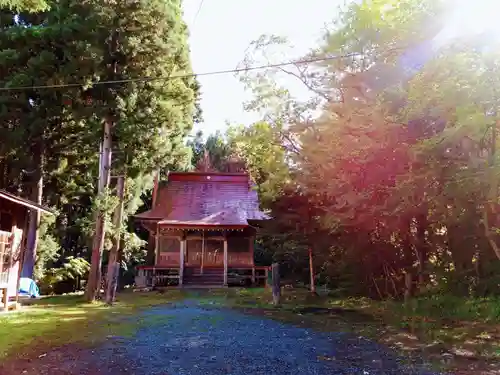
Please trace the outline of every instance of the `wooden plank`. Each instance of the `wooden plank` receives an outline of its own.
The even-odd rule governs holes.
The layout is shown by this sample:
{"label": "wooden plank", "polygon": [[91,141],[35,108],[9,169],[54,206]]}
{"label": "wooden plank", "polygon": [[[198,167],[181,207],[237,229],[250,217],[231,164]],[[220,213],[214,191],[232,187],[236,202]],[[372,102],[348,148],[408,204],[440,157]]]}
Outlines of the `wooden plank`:
{"label": "wooden plank", "polygon": [[155,265],[158,264],[159,258],[159,233],[158,226],[157,226],[155,234],[155,254]]}
{"label": "wooden plank", "polygon": [[140,270],[148,271],[161,270],[169,270],[178,271],[179,269],[178,263],[174,265],[170,266],[138,266],[137,269]]}
{"label": "wooden plank", "polygon": [[312,250],[313,249],[309,248],[309,259],[310,277],[310,289],[311,293],[316,293],[315,282],[315,278],[313,264],[313,259]]}
{"label": "wooden plank", "polygon": [[227,286],[228,284],[228,242],[226,237],[223,244],[224,244],[224,286]]}
{"label": "wooden plank", "polygon": [[279,305],[280,303],[281,291],[280,281],[279,268],[279,264],[277,263],[273,263],[272,266],[272,284],[273,304],[275,305]]}
{"label": "wooden plank", "polygon": [[153,278],[162,279],[179,279],[180,276],[178,275],[156,275],[152,277],[155,277]]}
{"label": "wooden plank", "polygon": [[183,285],[184,265],[184,256],[186,248],[186,240],[184,235],[180,243],[181,244],[180,248],[179,265],[179,286],[181,286]]}
{"label": "wooden plank", "polygon": [[6,311],[8,310],[8,288],[3,288],[1,289],[2,293],[2,302],[3,306]]}
{"label": "wooden plank", "polygon": [[220,241],[220,242],[224,241],[224,237],[222,236],[208,236],[204,237],[200,235],[187,235],[186,239],[189,240],[203,240],[203,238],[208,241]]}

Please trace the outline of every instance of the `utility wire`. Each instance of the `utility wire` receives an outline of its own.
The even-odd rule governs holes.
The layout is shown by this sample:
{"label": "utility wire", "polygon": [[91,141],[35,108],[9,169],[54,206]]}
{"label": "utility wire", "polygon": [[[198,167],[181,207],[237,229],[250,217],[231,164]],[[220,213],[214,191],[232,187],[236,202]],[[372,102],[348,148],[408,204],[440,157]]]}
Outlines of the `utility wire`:
{"label": "utility wire", "polygon": [[192,24],[192,28],[194,28],[194,26],[199,15],[204,3],[204,0],[201,0],[199,4],[198,8],[193,20]]}
{"label": "utility wire", "polygon": [[[97,81],[90,84],[91,86],[117,84],[139,82],[166,81],[178,78],[185,78],[207,76],[227,74],[274,68],[279,67],[293,65],[298,65],[335,60],[363,55],[362,53],[356,52],[342,55],[337,55],[328,57],[314,58],[271,64],[232,69],[188,74],[173,75],[166,77],[143,77],[117,80]],[[67,84],[44,85],[30,86],[4,87],[0,87],[0,91],[12,91],[31,90],[57,88],[82,87],[89,84],[77,83],[69,83]]]}

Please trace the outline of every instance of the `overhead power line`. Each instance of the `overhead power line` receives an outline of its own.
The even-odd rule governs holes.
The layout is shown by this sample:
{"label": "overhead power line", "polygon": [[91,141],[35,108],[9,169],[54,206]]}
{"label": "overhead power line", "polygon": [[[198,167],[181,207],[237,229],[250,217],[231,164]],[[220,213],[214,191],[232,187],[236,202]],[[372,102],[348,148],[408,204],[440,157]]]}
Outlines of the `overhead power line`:
{"label": "overhead power line", "polygon": [[198,7],[197,11],[195,15],[192,23],[192,26],[193,28],[199,15],[203,6],[204,2],[204,0],[201,0]]}
{"label": "overhead power line", "polygon": [[[117,84],[139,82],[166,81],[174,79],[183,78],[207,76],[229,74],[280,67],[292,65],[300,65],[341,59],[363,55],[361,53],[357,52],[348,54],[326,57],[306,59],[279,63],[240,68],[207,72],[186,74],[173,75],[166,77],[142,77],[118,80],[97,81],[90,84],[91,86]],[[80,87],[86,86],[89,84],[79,83],[69,83],[67,84],[41,85],[31,86],[4,87],[0,87],[0,91],[36,90],[41,89],[61,88]]]}

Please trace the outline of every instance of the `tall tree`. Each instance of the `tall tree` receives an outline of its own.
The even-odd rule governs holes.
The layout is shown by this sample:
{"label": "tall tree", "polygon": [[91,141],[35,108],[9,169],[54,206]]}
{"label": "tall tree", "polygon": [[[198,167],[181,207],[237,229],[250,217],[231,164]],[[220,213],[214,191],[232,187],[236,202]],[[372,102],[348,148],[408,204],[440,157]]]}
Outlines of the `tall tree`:
{"label": "tall tree", "polygon": [[[336,235],[343,259],[365,270],[361,274],[367,289],[382,295],[402,296],[405,273],[417,274],[416,284],[423,285],[429,281],[429,273],[443,272],[447,281],[464,274],[478,286],[482,276],[473,268],[496,253],[496,204],[498,197],[495,110],[497,105],[496,84],[485,84],[497,68],[497,57],[488,38],[451,35],[446,23],[450,10],[448,2],[415,1],[395,2],[388,0],[352,4],[341,11],[335,27],[326,35],[324,45],[314,49],[306,58],[328,58],[319,64],[298,64],[290,68],[278,67],[262,73],[247,73],[244,78],[257,95],[250,108],[264,111],[264,118],[273,125],[274,133],[284,151],[295,145],[290,165],[294,166],[293,182],[301,193],[309,197],[308,202],[318,208],[315,220]],[[306,102],[297,101],[286,88],[278,86],[280,73],[297,78],[310,90],[312,98]],[[283,39],[262,37],[254,45],[258,48],[249,55],[268,57],[270,48],[283,45]],[[384,289],[380,285],[385,282],[395,288]],[[373,251],[383,255],[376,258],[369,256]],[[468,291],[472,286],[460,281]]]}
{"label": "tall tree", "polygon": [[[2,33],[0,37],[0,53],[1,86],[12,88],[0,93],[2,135],[6,138],[0,149],[1,183],[4,188],[19,191],[22,195],[40,194],[39,176],[43,177],[43,200],[61,211],[50,235],[55,235],[61,243],[59,262],[71,255],[87,257],[93,210],[105,208],[107,213],[111,211],[113,201],[103,197],[94,198],[99,157],[98,148],[104,119],[113,119],[113,152],[112,174],[127,172],[130,195],[126,199],[125,217],[137,210],[143,190],[152,187],[151,173],[155,168],[185,164],[189,153],[182,140],[201,113],[197,104],[199,84],[190,75],[191,71],[185,26],[181,18],[180,1],[169,2],[157,1],[146,5],[138,1],[117,4],[107,1],[94,1],[83,3],[62,0],[51,3],[50,9],[44,12],[22,13],[15,17],[11,10],[2,9]],[[124,260],[128,259],[126,252],[142,245],[134,236],[125,235]],[[96,81],[107,81],[132,79],[130,83],[95,84]],[[173,78],[177,75],[188,75],[184,78]]]}

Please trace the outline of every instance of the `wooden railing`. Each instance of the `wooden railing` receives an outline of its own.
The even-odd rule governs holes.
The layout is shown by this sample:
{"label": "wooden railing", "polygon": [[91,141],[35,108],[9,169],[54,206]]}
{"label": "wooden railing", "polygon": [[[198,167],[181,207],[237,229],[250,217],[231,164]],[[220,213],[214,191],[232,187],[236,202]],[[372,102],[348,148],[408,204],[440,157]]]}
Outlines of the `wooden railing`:
{"label": "wooden railing", "polygon": [[145,266],[138,266],[137,269],[137,275],[135,281],[136,287],[141,288],[161,286],[179,285],[180,276],[178,267],[167,267]]}
{"label": "wooden railing", "polygon": [[[251,266],[254,264],[252,252],[228,252],[228,263],[229,267],[234,266]],[[158,258],[156,266],[163,267],[179,267],[180,263],[180,252],[160,252]],[[223,251],[206,251],[203,253],[203,265],[206,267],[223,267],[224,261],[224,256]],[[202,263],[201,259],[202,255],[202,251],[187,251],[187,255],[185,258],[185,264],[188,266],[200,266]]]}
{"label": "wooden railing", "polygon": [[167,267],[170,266],[175,267],[179,267],[180,263],[180,252],[178,251],[176,252],[160,252],[158,258],[157,266],[163,266]]}
{"label": "wooden railing", "polygon": [[11,267],[12,255],[11,245],[12,243],[12,235],[10,232],[0,231],[0,287],[7,287],[9,279],[9,272]]}
{"label": "wooden railing", "polygon": [[[203,265],[206,267],[223,266],[224,252],[219,250],[211,251],[210,250],[203,253]],[[188,250],[185,264],[188,266],[200,266],[202,263],[202,252],[200,251]]]}
{"label": "wooden railing", "polygon": [[[142,266],[137,266],[137,275],[135,279],[135,286],[140,289],[144,288],[176,286],[180,285],[179,267]],[[228,279],[230,284],[235,285],[254,285],[267,286],[267,283],[269,268],[268,266],[236,266],[229,268]]]}
{"label": "wooden railing", "polygon": [[[253,254],[250,252],[228,252],[228,267],[237,266],[251,266],[254,264],[253,259]],[[203,255],[203,263],[204,267],[223,267],[224,263],[224,253],[220,251],[206,251]],[[188,251],[186,262],[186,266],[197,266],[201,265],[202,251]]]}
{"label": "wooden railing", "polygon": [[229,267],[238,266],[253,266],[254,262],[253,255],[253,253],[249,252],[243,252],[233,253],[229,252],[228,255],[228,263]]}

